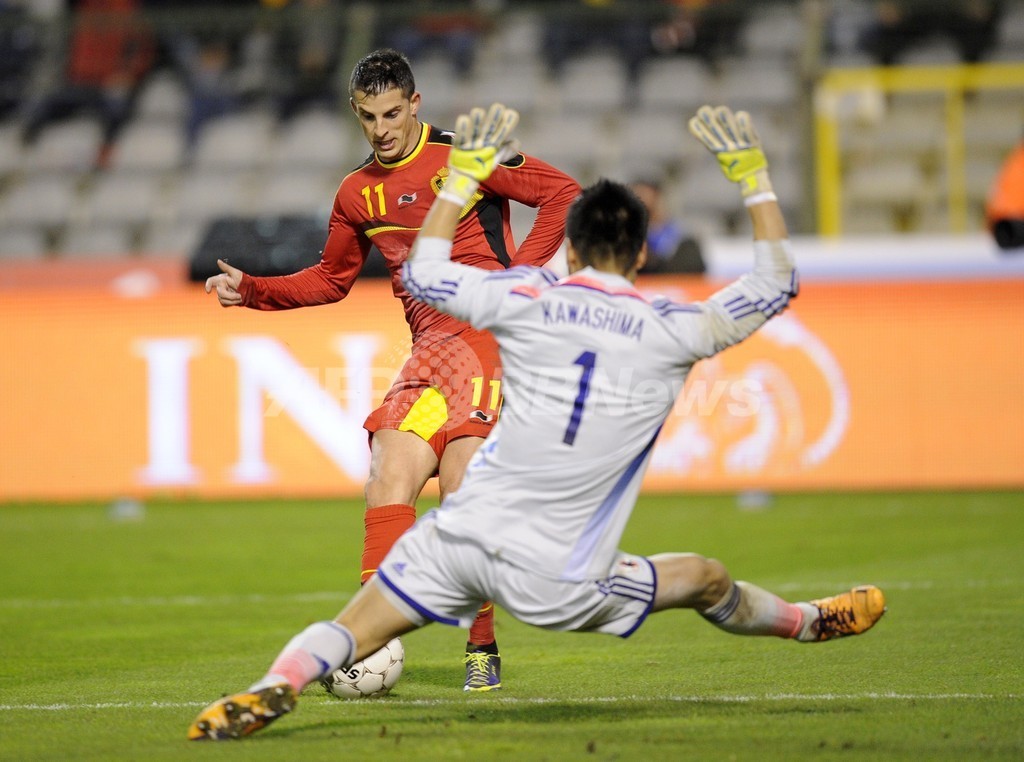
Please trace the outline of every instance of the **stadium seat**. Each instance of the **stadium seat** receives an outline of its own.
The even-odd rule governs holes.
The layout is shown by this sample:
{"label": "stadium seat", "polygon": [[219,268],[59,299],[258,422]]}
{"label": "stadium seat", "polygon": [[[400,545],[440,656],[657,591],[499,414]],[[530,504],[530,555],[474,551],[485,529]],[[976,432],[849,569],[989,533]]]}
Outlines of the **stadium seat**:
{"label": "stadium seat", "polygon": [[968,197],[974,200],[985,200],[1002,166],[1002,160],[998,158],[968,158],[965,164],[965,180]]}
{"label": "stadium seat", "polygon": [[257,215],[304,215],[321,214],[324,218],[326,235],[326,220],[331,210],[335,193],[342,178],[335,170],[298,167],[290,170],[282,170],[266,177],[255,185],[255,195],[251,209]]}
{"label": "stadium seat", "polygon": [[796,6],[780,3],[773,3],[769,5],[761,5],[757,13],[751,13],[740,33],[741,46],[747,56],[758,59],[776,57],[794,57],[799,54],[805,39],[804,23]]}
{"label": "stadium seat", "polygon": [[607,166],[618,166],[617,143],[608,126],[595,118],[581,119],[572,114],[547,113],[539,115],[519,129],[520,140],[528,152],[541,158],[584,182],[596,179],[595,175],[603,173]]}
{"label": "stadium seat", "polygon": [[845,193],[850,202],[864,205],[879,204],[916,204],[928,195],[940,191],[925,184],[925,176],[916,162],[891,160],[851,167],[845,178]]}
{"label": "stadium seat", "polygon": [[639,109],[632,112],[629,119],[631,139],[622,142],[622,150],[618,168],[615,173],[620,179],[629,180],[642,176],[658,177],[676,171],[690,162],[703,159],[707,149],[690,136],[686,125],[687,117],[682,114],[665,111],[661,109]]}
{"label": "stadium seat", "polygon": [[603,112],[616,111],[624,107],[627,102],[627,75],[625,66],[619,57],[610,53],[598,52],[591,52],[572,58],[565,63],[564,70],[558,80],[562,105],[566,110]]}
{"label": "stadium seat", "polygon": [[228,171],[196,169],[183,174],[178,184],[169,191],[168,215],[192,222],[205,221],[217,216],[247,213],[251,204],[252,188],[255,179],[252,173],[244,171]]}
{"label": "stadium seat", "polygon": [[964,115],[964,130],[974,151],[1003,156],[1007,154],[1024,139],[1024,100],[1019,93],[1009,97],[1004,93],[998,93],[1003,99],[992,93],[988,98],[978,100],[967,105]]}
{"label": "stadium seat", "polygon": [[20,224],[25,225],[52,226],[62,225],[70,215],[75,205],[78,181],[76,177],[62,174],[35,174],[29,176],[9,189],[0,199],[0,220],[6,225]]}
{"label": "stadium seat", "polygon": [[785,107],[795,106],[798,96],[797,73],[794,67],[782,63],[769,61],[759,58],[732,58],[723,61],[721,74],[714,88],[714,96],[717,102],[721,102],[736,108],[752,110],[760,106]]}
{"label": "stadium seat", "polygon": [[184,134],[180,126],[172,122],[160,121],[145,121],[136,119],[126,127],[116,143],[110,165],[115,170],[172,170],[181,166],[185,155],[185,141]]}
{"label": "stadium seat", "polygon": [[133,233],[130,227],[124,225],[108,224],[73,223],[67,228],[58,245],[57,251],[62,258],[121,256],[134,252]]}
{"label": "stadium seat", "polygon": [[706,212],[720,214],[733,213],[742,208],[737,189],[733,184],[725,180],[716,162],[711,160],[704,162],[696,163],[688,169],[683,179],[680,194],[680,200],[684,208],[692,214]]}
{"label": "stadium seat", "polygon": [[111,223],[142,224],[157,212],[161,204],[163,187],[161,175],[151,172],[111,171],[100,176],[91,190],[83,201],[82,217],[95,223]]}
{"label": "stadium seat", "polygon": [[182,125],[189,107],[189,97],[187,88],[178,76],[168,71],[162,71],[154,74],[143,86],[139,94],[135,110],[136,118],[148,120],[161,120]]}
{"label": "stadium seat", "polygon": [[945,150],[946,131],[943,102],[935,96],[927,94],[908,94],[891,98],[889,106],[884,108],[870,119],[849,120],[841,131],[841,144],[846,151],[878,161],[899,160],[912,157],[918,160],[932,161]]}
{"label": "stadium seat", "polygon": [[46,254],[49,248],[45,231],[37,227],[6,227],[0,228],[0,261],[41,259]]}
{"label": "stadium seat", "polygon": [[261,166],[269,159],[274,129],[274,118],[271,112],[263,110],[250,110],[220,117],[207,123],[198,136],[194,158],[195,166],[205,169],[243,169]]}
{"label": "stadium seat", "polygon": [[960,51],[952,40],[941,38],[933,38],[909,48],[896,60],[899,65],[908,66],[959,65],[962,61]]}
{"label": "stadium seat", "polygon": [[854,204],[848,204],[844,206],[843,219],[843,235],[887,235],[899,232],[898,219],[890,207],[877,205],[865,206]]}
{"label": "stadium seat", "polygon": [[499,61],[504,68],[511,69],[525,62],[532,62],[540,55],[543,35],[542,21],[536,13],[526,12],[518,12],[508,4],[499,25],[494,29],[487,42],[495,60]]}
{"label": "stadium seat", "polygon": [[543,106],[549,85],[546,80],[542,65],[534,59],[521,62],[498,61],[481,63],[471,85],[474,103],[485,103],[498,98],[504,103],[526,115]]}
{"label": "stadium seat", "polygon": [[142,233],[138,251],[142,257],[180,259],[186,262],[199,243],[207,227],[207,222],[199,220],[176,219],[169,221],[158,220],[150,224]]}
{"label": "stadium seat", "polygon": [[307,168],[335,168],[340,171],[347,171],[353,168],[369,153],[369,148],[364,142],[357,153],[349,148],[357,129],[354,118],[349,114],[342,114],[321,109],[313,109],[296,115],[283,126],[273,143],[271,164],[276,171]]}
{"label": "stadium seat", "polygon": [[638,88],[638,106],[646,110],[659,109],[678,113],[693,110],[717,96],[713,83],[713,79],[706,66],[696,59],[682,58],[668,58],[648,61],[641,72]]}
{"label": "stadium seat", "polygon": [[449,59],[441,56],[432,55],[414,62],[414,67],[417,90],[424,94],[420,114],[427,122],[445,128],[452,126],[454,117],[463,110],[476,105],[472,100],[472,94],[468,83],[454,77],[452,64]]}
{"label": "stadium seat", "polygon": [[11,173],[18,171],[22,164],[23,159],[22,155],[23,151],[20,134],[20,128],[15,122],[0,126],[0,178]]}
{"label": "stadium seat", "polygon": [[27,172],[39,172],[43,171],[66,172],[86,171],[92,168],[97,158],[103,139],[103,129],[98,119],[87,117],[76,117],[63,121],[51,123],[42,130],[36,139],[27,149],[23,167]]}
{"label": "stadium seat", "polygon": [[319,263],[326,229],[319,218],[309,215],[267,215],[258,217],[248,216],[228,216],[215,219],[206,227],[198,244],[192,252],[189,262],[189,280],[201,282],[220,272],[216,263],[217,258],[227,258],[246,273],[259,276],[290,274]]}

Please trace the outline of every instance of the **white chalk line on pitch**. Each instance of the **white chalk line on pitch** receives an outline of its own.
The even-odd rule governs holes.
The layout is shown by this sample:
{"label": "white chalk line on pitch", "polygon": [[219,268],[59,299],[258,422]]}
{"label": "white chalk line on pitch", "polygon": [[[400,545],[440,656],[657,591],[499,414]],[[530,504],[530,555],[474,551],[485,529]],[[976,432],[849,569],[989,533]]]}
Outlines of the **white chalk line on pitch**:
{"label": "white chalk line on pitch", "polygon": [[[911,701],[932,701],[955,700],[988,701],[1020,700],[1022,696],[1014,694],[959,693],[918,693],[869,692],[846,694],[786,694],[695,696],[641,696],[560,698],[548,697],[492,697],[476,707],[559,704],[607,704],[623,702],[657,703],[661,702],[703,704],[799,701],[830,702],[865,700]],[[207,702],[129,702],[73,703],[62,702],[53,704],[0,704],[0,711],[51,711],[129,709],[179,709],[204,707]],[[470,705],[473,699],[400,699],[392,696],[383,702],[388,708]],[[360,701],[359,706],[364,707],[373,703]]]}
{"label": "white chalk line on pitch", "polygon": [[42,609],[65,608],[69,607],[113,605],[139,607],[199,607],[225,605],[300,602],[317,602],[328,601],[342,603],[351,598],[351,593],[335,591],[323,591],[292,594],[271,595],[261,594],[206,596],[193,595],[171,596],[152,596],[140,597],[128,596],[105,598],[61,599],[0,599],[0,608],[21,609],[31,608]]}
{"label": "white chalk line on pitch", "polygon": [[[115,605],[137,607],[199,607],[224,605],[303,602],[324,602],[345,603],[353,593],[341,591],[318,591],[314,592],[275,595],[261,594],[206,596],[197,595],[93,598],[73,599],[0,599],[0,609],[51,609],[90,606]],[[829,591],[846,589],[852,584],[849,580],[841,582],[819,583],[787,582],[761,585],[777,593],[788,593],[805,590],[816,595],[825,594]],[[1020,584],[1018,579],[959,580],[954,584],[944,582],[940,585],[946,590],[955,588],[978,589],[1016,587]],[[898,590],[906,591],[935,589],[937,583],[930,580],[875,582],[884,591]]]}

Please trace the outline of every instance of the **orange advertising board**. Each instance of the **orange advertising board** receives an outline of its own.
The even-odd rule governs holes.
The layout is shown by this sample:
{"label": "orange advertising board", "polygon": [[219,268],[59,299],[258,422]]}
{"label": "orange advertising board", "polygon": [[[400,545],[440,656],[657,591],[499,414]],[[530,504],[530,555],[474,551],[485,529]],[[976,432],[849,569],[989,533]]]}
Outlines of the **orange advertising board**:
{"label": "orange advertising board", "polygon": [[[53,287],[44,283],[0,290],[0,353],[0,500],[98,498],[169,493],[211,496],[360,495],[370,454],[362,422],[385,392],[408,352],[408,331],[387,282],[361,282],[341,304],[282,312],[223,309],[198,286],[172,282],[153,288],[113,290],[104,284]],[[697,365],[655,449],[645,485],[652,490],[1024,487],[1024,279],[982,281],[807,284],[791,309],[743,344]],[[701,298],[713,285],[682,280],[641,281],[642,290]]]}

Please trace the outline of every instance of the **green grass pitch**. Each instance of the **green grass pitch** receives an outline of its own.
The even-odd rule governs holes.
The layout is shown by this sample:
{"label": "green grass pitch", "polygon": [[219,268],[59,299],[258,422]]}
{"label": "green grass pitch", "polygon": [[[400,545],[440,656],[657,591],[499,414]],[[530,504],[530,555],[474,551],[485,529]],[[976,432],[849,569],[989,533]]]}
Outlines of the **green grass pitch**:
{"label": "green grass pitch", "polygon": [[877,627],[862,637],[816,645],[728,635],[687,611],[656,614],[630,639],[544,632],[521,625],[498,611],[505,689],[499,693],[467,696],[461,691],[464,633],[437,624],[405,637],[406,671],[392,695],[380,700],[344,702],[308,688],[295,712],[248,740],[219,744],[186,742],[185,730],[201,706],[258,678],[288,638],[311,621],[332,617],[354,590],[361,542],[361,505],[351,501],[151,502],[140,519],[117,519],[106,505],[0,505],[0,760],[387,760],[486,759],[569,760],[1024,759],[1024,492],[896,494],[782,495],[764,510],[742,510],[731,496],[646,496],[640,501],[622,547],[637,553],[689,549],[722,559],[737,578],[752,580],[792,600],[828,595],[857,583],[874,582],[886,590],[890,610]]}

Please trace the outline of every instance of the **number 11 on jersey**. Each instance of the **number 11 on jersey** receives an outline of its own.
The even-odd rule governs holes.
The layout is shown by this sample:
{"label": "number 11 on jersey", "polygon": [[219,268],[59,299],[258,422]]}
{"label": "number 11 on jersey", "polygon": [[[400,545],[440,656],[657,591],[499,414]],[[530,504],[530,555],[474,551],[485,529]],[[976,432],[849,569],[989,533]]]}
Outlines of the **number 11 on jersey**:
{"label": "number 11 on jersey", "polygon": [[573,406],[571,417],[563,438],[565,444],[573,446],[582,416],[585,402],[588,395],[592,375],[596,360],[596,353],[591,351],[585,351],[576,358],[574,364],[581,366],[582,371],[579,383],[578,393]]}

